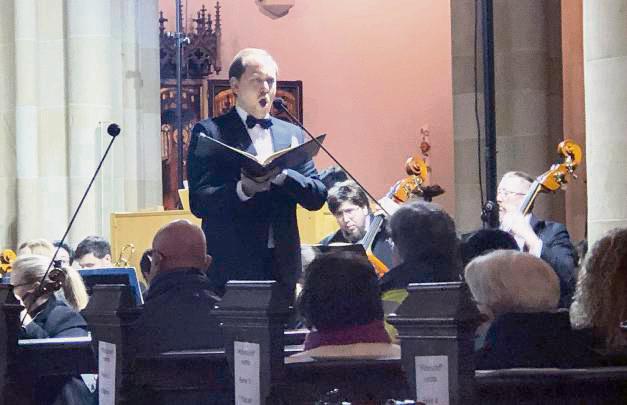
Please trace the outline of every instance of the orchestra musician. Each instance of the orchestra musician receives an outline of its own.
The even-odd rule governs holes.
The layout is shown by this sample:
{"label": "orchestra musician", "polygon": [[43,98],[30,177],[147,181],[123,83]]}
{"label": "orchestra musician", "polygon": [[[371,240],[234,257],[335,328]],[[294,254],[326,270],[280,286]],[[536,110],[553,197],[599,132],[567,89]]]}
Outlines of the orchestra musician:
{"label": "orchestra musician", "polygon": [[[367,194],[354,181],[348,180],[334,185],[329,191],[327,201],[329,209],[334,216],[339,226],[338,230],[321,240],[319,244],[326,245],[334,243],[358,243],[363,240],[370,229],[370,225],[373,223],[374,215],[371,211]],[[374,255],[389,268],[393,268],[393,244],[387,228],[387,222],[385,219],[376,231],[371,248]]]}
{"label": "orchestra musician", "polygon": [[520,211],[521,204],[534,181],[532,177],[523,172],[513,171],[505,174],[502,178],[497,189],[497,201],[499,208],[500,228],[510,233],[515,239],[520,250],[527,252],[546,261],[551,266],[558,276],[560,281],[560,307],[569,307],[575,285],[575,272],[576,254],[565,225],[555,222],[542,220],[532,214],[523,215]]}
{"label": "orchestra musician", "polygon": [[249,48],[240,51],[235,57],[229,68],[229,79],[231,88],[236,97],[236,106],[223,115],[197,123],[193,129],[188,158],[188,175],[191,211],[202,220],[202,228],[206,236],[207,252],[215,259],[209,275],[216,291],[222,292],[227,281],[235,279],[259,280],[272,279],[279,281],[288,291],[292,292],[301,269],[300,244],[296,216],[296,203],[309,210],[319,210],[326,202],[326,190],[312,161],[279,172],[275,170],[262,177],[252,177],[243,172],[237,163],[211,158],[198,146],[203,137],[211,137],[238,149],[263,157],[305,141],[303,131],[296,126],[270,116],[270,110],[276,93],[277,63],[266,50]]}

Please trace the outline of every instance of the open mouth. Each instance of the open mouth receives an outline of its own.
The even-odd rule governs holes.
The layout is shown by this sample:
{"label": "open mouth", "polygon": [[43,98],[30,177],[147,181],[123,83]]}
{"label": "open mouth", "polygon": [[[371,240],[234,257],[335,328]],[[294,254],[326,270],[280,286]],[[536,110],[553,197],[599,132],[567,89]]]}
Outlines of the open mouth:
{"label": "open mouth", "polygon": [[259,100],[259,105],[264,108],[265,108],[268,103],[268,100],[264,98]]}

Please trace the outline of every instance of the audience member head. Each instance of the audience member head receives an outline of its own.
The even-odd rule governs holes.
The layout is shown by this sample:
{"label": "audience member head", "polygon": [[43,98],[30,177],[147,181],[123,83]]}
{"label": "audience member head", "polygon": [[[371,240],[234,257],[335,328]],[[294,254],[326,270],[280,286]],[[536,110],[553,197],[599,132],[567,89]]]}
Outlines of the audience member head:
{"label": "audience member head", "polygon": [[[50,293],[38,298],[34,295],[41,284],[41,280],[48,269],[50,258],[44,256],[27,254],[19,256],[13,264],[13,270],[10,274],[10,283],[14,286],[13,290],[16,296],[22,301],[29,312],[48,300]],[[62,287],[65,298],[69,305],[78,311],[82,310],[87,304],[88,299],[86,290],[81,277],[77,271],[69,266],[65,266],[60,269],[66,274],[66,279]],[[49,280],[49,272],[46,280]]]}
{"label": "audience member head", "polygon": [[369,261],[365,258],[354,253],[340,252],[334,252],[321,255],[312,261],[308,266],[304,285],[297,302],[298,308],[301,314],[306,320],[309,326],[313,326],[320,331],[332,331],[352,326],[365,325],[377,320],[383,320],[383,311],[377,275]]}
{"label": "audience member head", "polygon": [[211,263],[211,256],[207,255],[206,250],[206,240],[203,232],[200,227],[186,220],[176,220],[162,227],[156,234],[152,242],[151,261],[150,273],[148,275],[148,282],[152,281],[155,276],[168,272],[193,268],[206,271]]}
{"label": "audience member head", "polygon": [[585,259],[583,267],[579,272],[574,302],[571,308],[571,321],[575,328],[592,328],[598,336],[605,339],[606,349],[611,352],[627,345],[627,341],[619,328],[619,323],[627,320],[627,228],[618,228],[610,231],[594,244]]}
{"label": "audience member head", "polygon": [[465,267],[465,279],[481,312],[493,319],[507,313],[547,312],[557,308],[560,294],[560,290],[558,277],[549,265],[541,259],[529,254],[513,250],[498,250],[475,258]]}
{"label": "audience member head", "polygon": [[17,252],[17,256],[26,255],[39,255],[47,257],[52,258],[54,251],[54,247],[48,240],[44,239],[33,239],[22,243],[18,248]]}
{"label": "audience member head", "polygon": [[61,244],[60,241],[54,241],[53,244],[55,248],[59,248],[56,258],[56,260],[59,260],[63,266],[72,266],[74,259],[74,252],[69,245],[65,243]]}
{"label": "audience member head", "polygon": [[497,188],[497,202],[499,206],[499,214],[501,219],[510,212],[516,212],[519,208],[526,194],[534,180],[529,174],[521,171],[511,171],[504,174]]}
{"label": "audience member head", "polygon": [[320,179],[328,190],[330,189],[338,183],[343,182],[349,180],[348,175],[342,169],[337,166],[331,166],[321,171],[319,174]]}
{"label": "audience member head", "polygon": [[241,108],[249,114],[257,118],[264,118],[269,114],[276,92],[276,83],[278,72],[278,65],[271,55],[266,51],[262,49],[252,48],[247,48],[238,52],[234,58],[229,69],[229,79],[231,88],[236,97],[236,105]]}
{"label": "audience member head", "polygon": [[79,243],[75,252],[75,258],[78,263],[80,268],[107,268],[113,266],[111,252],[111,247],[108,241],[101,237],[97,236],[88,236]]}
{"label": "audience member head", "polygon": [[504,231],[496,229],[484,229],[471,233],[461,244],[461,256],[464,267],[472,260],[477,257],[495,250],[505,249],[518,250],[518,246],[514,237],[510,234]]}
{"label": "audience member head", "polygon": [[458,243],[454,221],[441,207],[436,204],[422,201],[412,201],[402,205],[390,218],[390,224],[391,236],[398,254],[403,263],[428,263],[441,269],[442,273],[436,275],[440,281],[453,281],[459,279],[459,260]]}
{"label": "audience member head", "polygon": [[367,217],[370,213],[368,197],[363,190],[353,181],[346,181],[337,184],[329,190],[327,200],[329,209],[335,218],[345,239],[351,242],[357,242],[363,238],[366,232]]}

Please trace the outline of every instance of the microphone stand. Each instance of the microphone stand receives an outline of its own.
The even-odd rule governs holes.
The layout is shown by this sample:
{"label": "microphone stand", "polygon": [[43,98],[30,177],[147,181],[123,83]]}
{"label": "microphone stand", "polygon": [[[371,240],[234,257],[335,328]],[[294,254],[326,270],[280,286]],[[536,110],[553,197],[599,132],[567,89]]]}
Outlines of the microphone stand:
{"label": "microphone stand", "polygon": [[[40,281],[39,289],[40,292],[45,280],[56,261],[56,258],[75,220],[96,178],[117,136],[120,134],[121,130],[117,124],[113,123],[107,127],[107,133],[111,136],[111,140],[105,151],[78,205],[55,251],[46,271]],[[25,317],[21,321],[21,325],[23,324]]]}
{"label": "microphone stand", "polygon": [[325,151],[330,158],[346,173],[347,173],[373,202],[388,216],[390,215],[385,209],[356,178],[345,168],[321,142],[309,132],[295,116],[289,112],[282,98],[276,98],[273,102],[273,106],[279,110],[286,113],[292,122],[301,128],[321,149]]}

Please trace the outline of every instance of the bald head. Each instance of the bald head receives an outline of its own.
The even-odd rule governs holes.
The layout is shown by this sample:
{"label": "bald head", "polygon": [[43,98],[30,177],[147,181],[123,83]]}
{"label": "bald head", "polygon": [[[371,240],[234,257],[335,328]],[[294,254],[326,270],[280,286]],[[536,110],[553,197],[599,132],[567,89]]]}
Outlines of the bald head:
{"label": "bald head", "polygon": [[156,234],[153,240],[152,246],[153,250],[153,266],[158,269],[150,273],[160,273],[170,271],[175,271],[180,268],[194,268],[206,270],[211,262],[211,257],[206,254],[206,242],[205,237],[200,227],[186,220],[176,220],[162,227]]}

